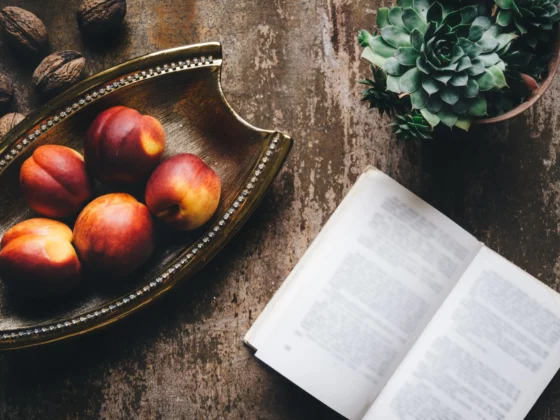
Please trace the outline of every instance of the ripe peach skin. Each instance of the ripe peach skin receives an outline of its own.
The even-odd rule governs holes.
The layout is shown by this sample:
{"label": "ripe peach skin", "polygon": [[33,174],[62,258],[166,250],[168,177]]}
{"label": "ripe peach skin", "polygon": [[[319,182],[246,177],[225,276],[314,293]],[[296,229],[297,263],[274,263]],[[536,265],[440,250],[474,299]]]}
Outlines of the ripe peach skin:
{"label": "ripe peach skin", "polygon": [[45,145],[36,149],[31,157],[24,162],[20,170],[20,187],[25,200],[32,209],[42,215],[54,218],[63,218],[77,214],[94,193],[91,180],[86,172],[84,160],[81,154],[70,148],[57,145]]}
{"label": "ripe peach skin", "polygon": [[90,127],[86,136],[84,154],[88,171],[101,182],[107,184],[132,184],[138,182],[145,181],[153,170],[159,163],[165,147],[165,134],[162,125],[154,118],[150,116],[143,116],[136,110],[122,106],[117,106],[106,110],[98,115]]}
{"label": "ripe peach skin", "polygon": [[89,203],[79,215],[74,227],[73,241],[84,266],[111,276],[126,275],[131,273],[146,262],[154,250],[154,233],[152,217],[147,207],[128,194],[122,193],[115,193],[102,196]]}
{"label": "ripe peach skin", "polygon": [[172,227],[182,230],[193,230],[203,225],[212,217],[218,206],[221,193],[221,185],[219,177],[214,170],[207,165],[199,158],[192,154],[185,153],[174,156],[166,160],[154,171],[147,184],[145,197],[147,206],[153,214]]}
{"label": "ripe peach skin", "polygon": [[81,275],[81,265],[72,243],[72,230],[64,224],[50,219],[34,218],[17,224],[5,233],[0,243],[0,276],[10,287],[21,294],[33,297],[45,297],[63,294],[74,288],[80,283]]}

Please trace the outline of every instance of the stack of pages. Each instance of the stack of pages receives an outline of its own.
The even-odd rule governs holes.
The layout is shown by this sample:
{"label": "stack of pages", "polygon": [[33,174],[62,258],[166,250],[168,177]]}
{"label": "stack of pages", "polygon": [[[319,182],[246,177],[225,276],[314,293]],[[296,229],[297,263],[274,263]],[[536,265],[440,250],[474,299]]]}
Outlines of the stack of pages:
{"label": "stack of pages", "polygon": [[363,174],[245,337],[246,343],[257,350],[256,357],[321,401],[349,419],[382,420],[522,420],[560,367],[560,295],[485,246],[456,224],[380,171],[372,169]]}

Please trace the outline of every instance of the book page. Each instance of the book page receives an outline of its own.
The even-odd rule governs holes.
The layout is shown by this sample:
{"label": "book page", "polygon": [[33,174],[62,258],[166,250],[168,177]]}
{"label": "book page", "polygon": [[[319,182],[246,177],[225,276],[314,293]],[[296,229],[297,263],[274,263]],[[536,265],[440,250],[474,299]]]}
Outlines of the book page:
{"label": "book page", "polygon": [[315,242],[290,276],[291,286],[268,316],[266,327],[261,326],[257,357],[296,384],[347,418],[359,419],[371,404],[419,335],[482,246],[476,239],[433,208],[380,171],[372,170],[361,177],[341,205],[345,210],[328,222],[319,240]]}
{"label": "book page", "polygon": [[480,252],[390,380],[367,414],[364,420],[479,420],[522,420],[560,367],[560,295],[488,248],[484,248]]}

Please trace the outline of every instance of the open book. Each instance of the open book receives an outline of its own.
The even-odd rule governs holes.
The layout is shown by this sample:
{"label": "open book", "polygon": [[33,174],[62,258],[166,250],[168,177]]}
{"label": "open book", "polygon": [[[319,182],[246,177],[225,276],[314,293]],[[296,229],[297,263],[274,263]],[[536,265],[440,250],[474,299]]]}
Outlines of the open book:
{"label": "open book", "polygon": [[246,343],[257,350],[256,357],[348,419],[383,420],[508,420],[523,419],[560,366],[560,295],[485,246],[442,214],[380,171],[372,169],[362,175],[245,337]]}

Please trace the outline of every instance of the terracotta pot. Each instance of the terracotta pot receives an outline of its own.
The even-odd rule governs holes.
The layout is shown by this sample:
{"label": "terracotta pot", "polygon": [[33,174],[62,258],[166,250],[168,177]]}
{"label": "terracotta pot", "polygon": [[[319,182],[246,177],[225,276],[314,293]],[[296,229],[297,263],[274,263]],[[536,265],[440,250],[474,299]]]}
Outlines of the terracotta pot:
{"label": "terracotta pot", "polygon": [[549,63],[549,73],[547,77],[533,93],[530,99],[508,112],[499,116],[495,117],[477,120],[473,121],[473,124],[488,124],[500,122],[510,119],[520,114],[528,109],[540,99],[551,84],[557,72],[560,65],[560,27],[558,25],[556,37],[554,41],[553,54]]}

